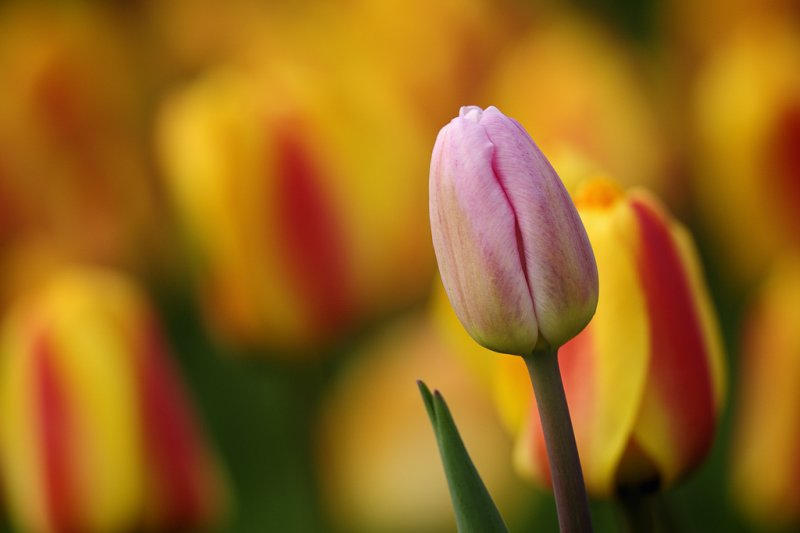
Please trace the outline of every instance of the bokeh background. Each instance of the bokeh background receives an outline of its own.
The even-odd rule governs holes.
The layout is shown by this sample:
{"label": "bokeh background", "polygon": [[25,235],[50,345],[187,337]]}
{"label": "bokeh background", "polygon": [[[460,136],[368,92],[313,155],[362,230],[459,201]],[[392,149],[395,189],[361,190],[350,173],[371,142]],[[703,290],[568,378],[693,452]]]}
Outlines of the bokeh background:
{"label": "bokeh background", "polygon": [[[53,1],[0,1],[0,368],[0,521],[5,531],[75,531],[452,532],[455,527],[436,445],[414,381],[421,378],[446,396],[465,441],[512,531],[556,531],[553,497],[513,473],[512,442],[493,404],[488,356],[464,358],[453,339],[461,334],[441,293],[428,229],[427,184],[430,153],[438,130],[466,104],[495,105],[525,126],[567,183],[598,173],[653,191],[694,234],[722,326],[731,385],[713,449],[705,463],[662,499],[679,531],[795,531],[800,522],[800,265],[795,257],[800,235],[800,4],[790,0],[655,0],[551,1],[539,0]],[[621,531],[622,523],[613,502],[596,501],[592,508],[598,531]]]}

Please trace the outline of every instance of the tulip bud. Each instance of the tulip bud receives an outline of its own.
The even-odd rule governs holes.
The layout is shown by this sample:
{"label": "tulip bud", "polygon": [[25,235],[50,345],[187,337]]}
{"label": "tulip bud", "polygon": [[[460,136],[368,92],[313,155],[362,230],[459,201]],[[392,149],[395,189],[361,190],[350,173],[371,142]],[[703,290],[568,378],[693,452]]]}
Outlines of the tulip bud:
{"label": "tulip bud", "polygon": [[752,519],[765,525],[787,526],[800,524],[800,488],[796,482],[800,477],[800,464],[797,459],[798,446],[800,446],[800,397],[797,393],[800,388],[800,311],[797,306],[800,296],[800,260],[795,256],[783,259],[772,271],[749,307],[745,322],[740,371],[740,394],[735,418],[736,428],[733,440],[731,478],[733,494],[740,508]]}
{"label": "tulip bud", "polygon": [[92,533],[196,528],[207,524],[219,513],[222,493],[215,464],[204,443],[181,387],[168,359],[164,340],[144,299],[129,282],[110,273],[87,270],[69,270],[60,273],[12,307],[0,340],[0,461],[5,492],[13,521],[23,530],[43,533],[77,531]]}
{"label": "tulip bud", "polygon": [[521,126],[492,106],[485,110],[472,106],[462,108],[460,114],[440,131],[432,155],[430,178],[430,211],[433,242],[444,286],[459,319],[471,336],[482,345],[498,352],[527,355],[537,348],[556,348],[577,334],[589,321],[596,307],[598,290],[596,267],[588,239],[566,190],[547,160]]}
{"label": "tulip bud", "polygon": [[[574,199],[593,247],[603,291],[591,324],[559,350],[559,361],[588,492],[598,497],[611,497],[621,488],[667,487],[698,465],[710,448],[723,400],[725,375],[720,334],[702,277],[697,255],[688,232],[668,215],[655,198],[641,190],[626,194],[607,180],[592,180],[581,188]],[[549,474],[539,417],[534,409],[518,440],[517,461],[520,468],[536,480],[547,485]],[[522,403],[530,398],[530,390],[518,400]],[[515,372],[526,372],[522,364]]]}

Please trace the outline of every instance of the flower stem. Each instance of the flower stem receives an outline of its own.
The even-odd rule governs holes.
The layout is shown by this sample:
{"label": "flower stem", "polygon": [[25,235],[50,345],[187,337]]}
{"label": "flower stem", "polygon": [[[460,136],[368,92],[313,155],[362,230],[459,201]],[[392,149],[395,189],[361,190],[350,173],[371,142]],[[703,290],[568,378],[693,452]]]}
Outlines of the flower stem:
{"label": "flower stem", "polygon": [[562,383],[558,360],[558,355],[557,350],[537,351],[524,358],[532,383],[541,421],[549,462],[559,526],[561,533],[583,533],[592,531],[591,520],[586,492],[570,416]]}

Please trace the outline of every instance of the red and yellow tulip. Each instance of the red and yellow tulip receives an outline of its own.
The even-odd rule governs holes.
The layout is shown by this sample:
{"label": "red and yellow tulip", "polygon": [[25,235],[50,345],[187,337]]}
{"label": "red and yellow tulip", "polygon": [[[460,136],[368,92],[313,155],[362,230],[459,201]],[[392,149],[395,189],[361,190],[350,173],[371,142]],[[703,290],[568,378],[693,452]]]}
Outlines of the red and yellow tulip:
{"label": "red and yellow tulip", "polygon": [[209,453],[167,352],[167,347],[152,310],[133,283],[115,273],[75,267],[58,274],[14,304],[3,326],[0,349],[0,460],[4,491],[13,521],[23,530],[41,533],[80,531],[91,533],[124,532],[139,527],[157,531],[199,527],[212,523],[221,510],[223,491],[213,457]]}
{"label": "red and yellow tulip", "polygon": [[800,367],[800,311],[797,304],[800,299],[800,259],[794,256],[783,258],[760,288],[745,318],[739,378],[739,396],[736,403],[736,426],[733,438],[732,469],[732,489],[737,504],[750,518],[766,524],[787,526],[800,523],[800,488],[797,483],[800,473],[800,461],[797,454],[800,449]]}
{"label": "red and yellow tulip", "polygon": [[[596,314],[586,329],[560,349],[559,360],[588,492],[598,497],[612,497],[618,488],[648,485],[669,486],[698,465],[709,450],[724,396],[725,376],[720,336],[691,238],[685,228],[673,219],[653,196],[639,189],[626,194],[609,181],[600,178],[586,183],[574,198],[595,253],[601,289]],[[503,391],[501,406],[512,426],[520,435],[515,456],[521,469],[540,483],[548,484],[549,474],[540,423],[536,410],[525,411],[520,406],[530,405],[531,389],[519,375],[525,375],[525,368],[508,360],[500,370],[498,385]]]}
{"label": "red and yellow tulip", "polygon": [[759,18],[743,26],[714,51],[708,63],[699,75],[694,88],[693,115],[696,138],[692,159],[696,165],[695,192],[699,211],[713,238],[712,243],[736,281],[751,281],[763,273],[774,257],[788,244],[800,245],[800,221],[796,208],[800,200],[800,68],[800,34],[789,20]]}
{"label": "red and yellow tulip", "polygon": [[239,343],[295,352],[309,350],[328,342],[365,319],[422,297],[433,270],[425,217],[426,173],[424,140],[404,107],[380,81],[374,78],[358,92],[352,78],[330,79],[293,62],[266,55],[264,71],[253,73],[240,68],[213,72],[174,96],[165,106],[160,121],[160,149],[168,187],[194,248],[199,283],[211,321],[225,338]]}

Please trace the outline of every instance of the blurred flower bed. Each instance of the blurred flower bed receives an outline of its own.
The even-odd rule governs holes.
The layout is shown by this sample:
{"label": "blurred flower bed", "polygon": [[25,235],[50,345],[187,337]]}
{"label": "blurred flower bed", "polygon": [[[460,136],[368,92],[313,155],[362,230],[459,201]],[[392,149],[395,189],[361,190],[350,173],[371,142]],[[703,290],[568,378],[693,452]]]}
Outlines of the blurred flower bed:
{"label": "blurred flower bed", "polygon": [[[473,458],[512,531],[556,531],[552,497],[523,440],[532,391],[511,360],[472,344],[447,302],[436,271],[428,219],[428,172],[436,132],[464,105],[497,106],[528,129],[574,196],[585,179],[609,175],[623,187],[643,187],[682,247],[691,232],[698,252],[684,250],[691,280],[704,270],[711,296],[696,289],[710,370],[715,436],[699,431],[697,449],[712,446],[709,458],[663,497],[679,531],[793,531],[800,527],[800,262],[800,5],[790,0],[672,1],[389,0],[26,2],[0,2],[0,527],[9,531],[106,533],[135,531],[436,532],[455,529],[443,471],[415,379],[443,390]],[[608,347],[629,346],[649,335],[681,340],[682,319],[647,316],[627,299],[628,277],[602,271],[599,319],[617,323]],[[607,443],[583,450],[597,531],[620,531],[621,519],[608,499],[618,463],[593,459]],[[607,359],[621,372],[620,387],[644,383],[644,355],[632,352],[631,361]],[[640,407],[569,399],[584,413],[601,412],[612,421]],[[661,473],[672,484],[701,453],[693,448]],[[579,448],[605,431],[578,423]],[[628,262],[608,243],[603,266]],[[706,320],[712,305],[719,316],[722,340]],[[693,426],[675,437],[676,447],[698,431]],[[605,275],[615,296],[603,301]],[[578,367],[565,381],[588,379]],[[691,391],[671,408],[685,410]]]}

